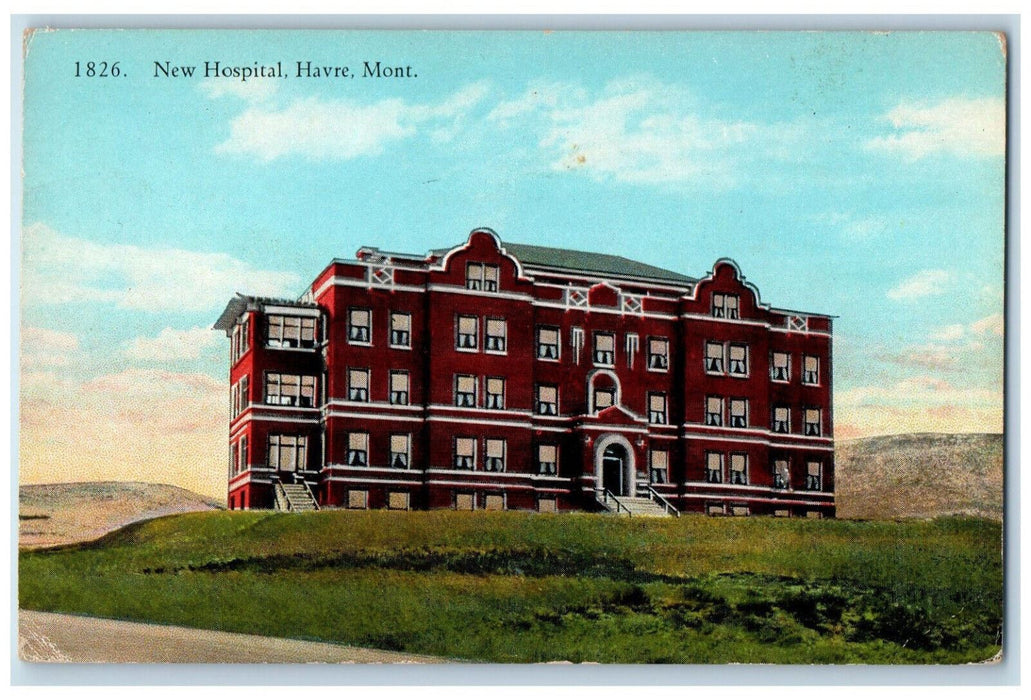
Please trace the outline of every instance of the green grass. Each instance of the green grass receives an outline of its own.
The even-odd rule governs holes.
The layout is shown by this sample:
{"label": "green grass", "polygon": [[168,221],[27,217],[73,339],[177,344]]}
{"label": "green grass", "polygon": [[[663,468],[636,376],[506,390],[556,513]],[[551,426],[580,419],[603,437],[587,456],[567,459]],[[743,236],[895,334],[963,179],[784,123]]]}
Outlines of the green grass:
{"label": "green grass", "polygon": [[721,519],[690,516],[674,520],[631,520],[603,516],[500,513],[323,511],[318,513],[210,512],[167,517],[131,526],[92,544],[20,554],[20,607],[367,646],[493,662],[590,661],[621,663],[963,663],[988,659],[1000,649],[1002,609],[1001,525],[992,521],[960,518],[905,522],[862,522],[757,518]]}

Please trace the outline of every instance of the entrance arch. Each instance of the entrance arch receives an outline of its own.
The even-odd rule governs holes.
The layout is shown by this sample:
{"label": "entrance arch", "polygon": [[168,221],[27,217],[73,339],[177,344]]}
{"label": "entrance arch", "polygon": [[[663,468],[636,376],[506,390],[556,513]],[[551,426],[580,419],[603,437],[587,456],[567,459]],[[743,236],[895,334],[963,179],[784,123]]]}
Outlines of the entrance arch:
{"label": "entrance arch", "polygon": [[636,471],[633,447],[625,437],[617,434],[608,434],[598,439],[595,444],[594,458],[595,478],[595,489],[600,492],[605,489],[617,496],[634,496],[636,487]]}

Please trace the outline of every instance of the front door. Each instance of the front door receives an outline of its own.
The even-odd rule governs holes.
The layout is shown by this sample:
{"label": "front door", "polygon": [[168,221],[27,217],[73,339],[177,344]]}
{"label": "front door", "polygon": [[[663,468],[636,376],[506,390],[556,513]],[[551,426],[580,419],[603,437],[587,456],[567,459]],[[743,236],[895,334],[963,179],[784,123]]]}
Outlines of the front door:
{"label": "front door", "polygon": [[611,445],[604,451],[602,467],[603,487],[617,496],[626,495],[625,472],[625,464],[626,454],[624,448],[619,445]]}

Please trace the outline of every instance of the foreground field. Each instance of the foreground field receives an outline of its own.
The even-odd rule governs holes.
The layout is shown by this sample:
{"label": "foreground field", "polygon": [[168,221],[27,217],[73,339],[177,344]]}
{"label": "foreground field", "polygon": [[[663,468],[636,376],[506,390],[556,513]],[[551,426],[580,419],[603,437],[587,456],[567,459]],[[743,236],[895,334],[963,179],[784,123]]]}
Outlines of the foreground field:
{"label": "foreground field", "polygon": [[997,522],[971,519],[901,522],[863,522],[685,517],[678,520],[629,520],[602,516],[499,513],[325,511],[311,514],[212,512],[174,516],[130,526],[92,544],[20,554],[19,606],[26,609],[58,611],[272,636],[325,641],[463,659],[502,662],[569,661],[705,663],[956,663],[987,660],[1000,649],[1002,610],[1001,528]]}

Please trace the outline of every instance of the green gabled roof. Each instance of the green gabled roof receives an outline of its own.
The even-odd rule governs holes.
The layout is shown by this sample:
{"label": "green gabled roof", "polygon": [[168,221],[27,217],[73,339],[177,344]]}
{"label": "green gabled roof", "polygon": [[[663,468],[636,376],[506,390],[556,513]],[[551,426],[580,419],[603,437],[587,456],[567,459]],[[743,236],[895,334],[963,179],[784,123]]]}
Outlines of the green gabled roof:
{"label": "green gabled roof", "polygon": [[[696,279],[682,274],[620,256],[559,248],[503,242],[502,247],[525,265],[589,272],[666,281],[682,284],[695,283]],[[449,249],[433,251],[438,254],[445,254]]]}

